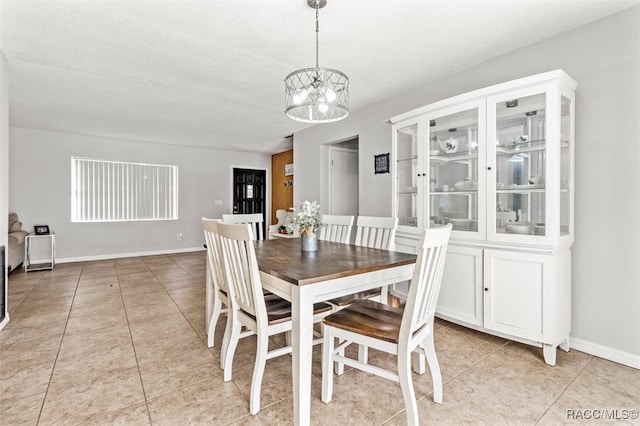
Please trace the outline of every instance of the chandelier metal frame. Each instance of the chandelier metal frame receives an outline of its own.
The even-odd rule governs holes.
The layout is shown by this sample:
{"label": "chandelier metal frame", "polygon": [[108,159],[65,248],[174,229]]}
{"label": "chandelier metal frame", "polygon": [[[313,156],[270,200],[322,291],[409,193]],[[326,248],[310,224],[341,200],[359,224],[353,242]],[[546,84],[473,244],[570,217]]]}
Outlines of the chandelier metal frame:
{"label": "chandelier metal frame", "polygon": [[285,79],[285,114],[293,120],[309,123],[325,123],[339,121],[349,116],[349,80],[346,74],[335,69],[319,67],[319,10],[326,5],[326,0],[307,0],[307,4],[316,11],[316,67],[299,69],[287,75]]}

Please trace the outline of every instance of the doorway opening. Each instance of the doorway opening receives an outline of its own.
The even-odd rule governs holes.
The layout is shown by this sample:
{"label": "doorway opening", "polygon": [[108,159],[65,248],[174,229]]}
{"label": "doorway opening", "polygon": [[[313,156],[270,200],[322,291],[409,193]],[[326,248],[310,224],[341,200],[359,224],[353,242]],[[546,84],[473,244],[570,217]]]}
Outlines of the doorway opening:
{"label": "doorway opening", "polygon": [[266,224],[267,220],[266,213],[266,192],[267,188],[266,181],[266,170],[262,169],[253,169],[237,168],[233,167],[232,191],[233,197],[232,203],[233,209],[233,214],[246,214],[261,213],[263,217],[263,235],[266,235]]}
{"label": "doorway opening", "polygon": [[357,216],[359,211],[359,143],[358,136],[338,143],[329,144],[328,149],[328,214],[337,215],[350,215]]}

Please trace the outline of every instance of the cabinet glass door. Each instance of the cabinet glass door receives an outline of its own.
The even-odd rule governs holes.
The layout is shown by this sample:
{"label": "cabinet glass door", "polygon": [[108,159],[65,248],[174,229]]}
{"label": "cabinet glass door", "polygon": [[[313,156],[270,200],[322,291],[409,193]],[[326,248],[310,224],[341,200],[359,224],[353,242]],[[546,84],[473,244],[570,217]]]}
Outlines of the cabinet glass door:
{"label": "cabinet glass door", "polygon": [[495,229],[497,234],[509,234],[546,236],[546,218],[545,193],[547,144],[546,139],[546,94],[543,92],[525,96],[516,97],[495,103],[495,166],[496,218]]}
{"label": "cabinet glass door", "polygon": [[395,132],[396,174],[395,190],[396,196],[396,215],[399,220],[399,225],[418,226],[419,209],[418,202],[418,124],[414,123],[409,125],[399,127]]}
{"label": "cabinet glass door", "polygon": [[484,208],[483,200],[479,199],[479,192],[484,188],[483,179],[484,174],[481,170],[483,162],[478,148],[484,145],[485,126],[480,124],[485,120],[479,120],[480,113],[484,116],[484,106],[477,103],[463,105],[442,114],[429,116],[428,125],[429,130],[428,135],[429,164],[428,173],[429,209],[429,226],[452,223],[454,232],[464,232],[465,237],[477,236],[483,232],[483,226],[479,231],[479,225]]}
{"label": "cabinet glass door", "polygon": [[572,100],[562,95],[561,100],[560,148],[560,235],[568,235],[572,233],[571,226],[571,220],[572,190],[571,186],[572,178],[572,172],[571,167],[573,150],[571,145],[573,140],[572,130],[573,128],[573,109]]}

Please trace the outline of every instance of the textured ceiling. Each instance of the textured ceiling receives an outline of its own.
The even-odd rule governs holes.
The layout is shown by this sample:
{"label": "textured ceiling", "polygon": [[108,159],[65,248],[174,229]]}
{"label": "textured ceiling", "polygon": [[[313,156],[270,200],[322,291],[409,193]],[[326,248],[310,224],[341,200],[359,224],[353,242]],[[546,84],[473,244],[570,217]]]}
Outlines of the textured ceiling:
{"label": "textured ceiling", "polygon": [[[306,0],[150,1],[29,1],[3,0],[0,21],[3,48],[10,64],[10,125],[16,126],[130,139],[248,151],[276,153],[291,146],[285,136],[309,126],[289,119],[284,115],[284,76],[296,69],[315,65],[314,11],[306,5]],[[597,19],[633,5],[639,1],[571,0],[331,0],[320,12],[320,65],[340,69],[350,77],[352,111]]]}

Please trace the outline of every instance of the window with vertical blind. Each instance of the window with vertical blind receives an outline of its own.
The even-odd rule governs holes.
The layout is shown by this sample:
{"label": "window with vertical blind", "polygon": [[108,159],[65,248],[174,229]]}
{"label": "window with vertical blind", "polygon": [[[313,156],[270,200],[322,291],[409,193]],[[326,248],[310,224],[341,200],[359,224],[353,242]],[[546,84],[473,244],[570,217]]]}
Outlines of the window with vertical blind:
{"label": "window with vertical blind", "polygon": [[71,222],[102,222],[164,220],[178,220],[178,166],[111,161],[71,157]]}

